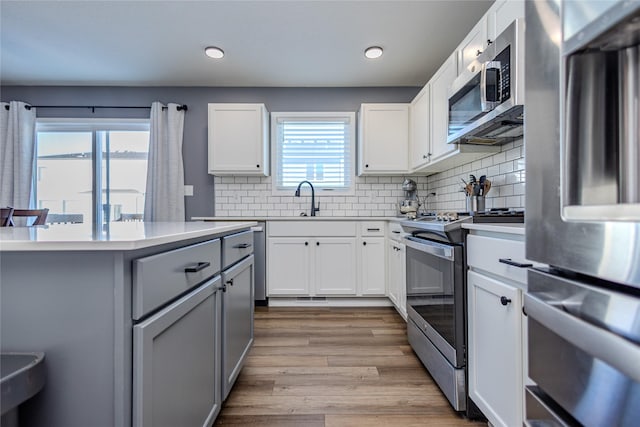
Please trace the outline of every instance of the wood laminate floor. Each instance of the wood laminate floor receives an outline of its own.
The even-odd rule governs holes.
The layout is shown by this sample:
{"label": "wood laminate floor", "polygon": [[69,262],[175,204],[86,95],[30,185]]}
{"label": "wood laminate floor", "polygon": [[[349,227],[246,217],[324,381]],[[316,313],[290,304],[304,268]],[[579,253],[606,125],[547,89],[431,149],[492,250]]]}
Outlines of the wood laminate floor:
{"label": "wood laminate floor", "polygon": [[460,426],[479,427],[487,424],[465,420],[455,413],[432,379],[414,354],[407,341],[405,321],[391,308],[287,308],[257,307],[255,322],[255,342],[245,365],[216,422],[216,426],[350,427],[371,426],[397,426],[402,427],[425,426],[456,427]]}

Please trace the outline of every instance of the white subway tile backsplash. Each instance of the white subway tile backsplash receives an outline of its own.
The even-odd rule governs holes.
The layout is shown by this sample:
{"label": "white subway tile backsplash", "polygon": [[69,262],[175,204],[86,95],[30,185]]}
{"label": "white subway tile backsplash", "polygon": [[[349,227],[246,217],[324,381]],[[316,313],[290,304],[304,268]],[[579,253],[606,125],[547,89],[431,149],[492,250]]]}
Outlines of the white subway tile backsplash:
{"label": "white subway tile backsplash", "polygon": [[[425,203],[425,210],[438,212],[448,210],[461,211],[465,210],[465,195],[461,191],[464,186],[460,178],[468,182],[470,173],[478,178],[484,174],[492,181],[492,189],[487,195],[486,208],[524,208],[525,190],[524,151],[522,139],[502,146],[501,151],[481,159],[458,166],[443,172],[426,177],[422,176],[410,176],[418,184],[418,194],[421,203]],[[306,189],[302,197],[286,196],[272,195],[271,177],[224,176],[214,177],[215,189],[215,211],[217,216],[263,216],[267,217],[288,216],[297,216],[302,212],[308,213],[311,201],[310,192]],[[406,176],[369,176],[355,178],[355,194],[344,196],[336,195],[316,197],[316,203],[320,202],[320,210],[317,216],[394,216],[398,214],[398,204],[404,197],[404,192],[401,187]]]}

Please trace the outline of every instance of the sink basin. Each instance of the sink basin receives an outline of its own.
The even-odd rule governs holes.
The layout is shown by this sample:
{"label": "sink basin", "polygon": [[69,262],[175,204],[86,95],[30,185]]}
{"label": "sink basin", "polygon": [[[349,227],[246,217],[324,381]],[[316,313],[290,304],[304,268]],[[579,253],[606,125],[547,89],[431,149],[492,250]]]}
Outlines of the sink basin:
{"label": "sink basin", "polygon": [[0,409],[2,415],[10,411],[34,395],[41,390],[45,382],[44,353],[40,352],[34,352],[32,353],[4,353],[0,354],[0,386],[1,392]]}

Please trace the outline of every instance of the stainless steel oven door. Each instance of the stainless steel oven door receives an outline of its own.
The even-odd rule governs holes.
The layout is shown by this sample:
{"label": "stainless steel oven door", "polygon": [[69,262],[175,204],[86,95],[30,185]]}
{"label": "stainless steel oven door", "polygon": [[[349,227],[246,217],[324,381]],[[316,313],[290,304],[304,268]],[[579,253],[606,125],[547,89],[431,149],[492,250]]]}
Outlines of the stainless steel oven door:
{"label": "stainless steel oven door", "polygon": [[[637,426],[640,418],[640,297],[599,287],[538,271],[529,271],[528,282],[528,292],[525,297],[525,309],[528,315],[528,329],[529,349],[535,349],[529,355],[529,376],[538,386],[528,388],[527,420],[530,425],[555,425],[540,423],[539,407],[544,407],[568,425],[576,425],[575,420],[585,426]],[[542,416],[546,420],[554,417]]]}
{"label": "stainless steel oven door", "polygon": [[463,250],[462,246],[446,244],[415,237],[405,238],[406,250],[407,308],[408,315],[451,364],[458,368],[464,366],[464,303]]}

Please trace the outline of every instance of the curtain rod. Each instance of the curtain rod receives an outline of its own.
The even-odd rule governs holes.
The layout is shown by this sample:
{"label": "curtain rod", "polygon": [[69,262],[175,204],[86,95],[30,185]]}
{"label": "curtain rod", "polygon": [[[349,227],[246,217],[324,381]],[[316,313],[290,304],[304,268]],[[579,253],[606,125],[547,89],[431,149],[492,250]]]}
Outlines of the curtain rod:
{"label": "curtain rod", "polygon": [[[29,105],[25,105],[25,109],[29,110],[33,107],[34,108],[48,108],[53,109],[78,108],[82,108],[91,109],[93,114],[95,113],[95,109],[99,108],[100,109],[150,109],[150,106],[65,106],[43,105],[40,106],[36,105],[33,106]],[[188,111],[188,106],[185,104],[177,106],[177,111]],[[11,108],[7,104],[4,109],[8,110]],[[163,110],[167,109],[167,107],[163,107]]]}

